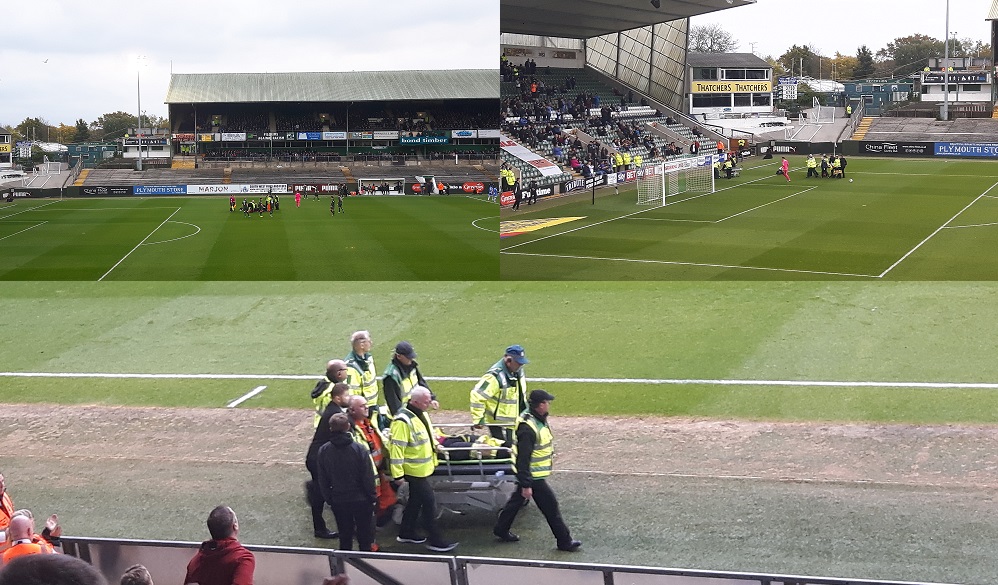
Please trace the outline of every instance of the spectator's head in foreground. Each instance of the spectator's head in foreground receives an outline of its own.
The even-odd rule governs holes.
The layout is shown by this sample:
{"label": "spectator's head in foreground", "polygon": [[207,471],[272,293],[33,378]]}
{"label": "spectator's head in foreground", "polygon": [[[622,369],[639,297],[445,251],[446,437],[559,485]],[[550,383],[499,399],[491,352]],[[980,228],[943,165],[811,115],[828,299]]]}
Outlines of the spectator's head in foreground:
{"label": "spectator's head in foreground", "polygon": [[19,556],[0,568],[0,585],[107,585],[106,579],[91,565],[75,557],[61,554],[39,554]]}

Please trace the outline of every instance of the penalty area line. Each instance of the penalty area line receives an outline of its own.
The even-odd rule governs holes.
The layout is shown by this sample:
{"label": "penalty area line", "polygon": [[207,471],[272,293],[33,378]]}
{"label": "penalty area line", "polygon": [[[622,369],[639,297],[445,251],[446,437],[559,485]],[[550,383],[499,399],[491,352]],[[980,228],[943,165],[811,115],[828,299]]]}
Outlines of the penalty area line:
{"label": "penalty area line", "polygon": [[259,394],[268,387],[264,385],[262,385],[255,388],[241,397],[227,404],[226,408],[233,408],[244,402],[249,399]]}

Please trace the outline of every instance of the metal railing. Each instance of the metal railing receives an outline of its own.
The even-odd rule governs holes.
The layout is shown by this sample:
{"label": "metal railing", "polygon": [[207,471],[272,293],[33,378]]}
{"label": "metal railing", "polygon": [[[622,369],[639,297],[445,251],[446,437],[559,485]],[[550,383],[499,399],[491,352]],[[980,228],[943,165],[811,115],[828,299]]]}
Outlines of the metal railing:
{"label": "metal railing", "polygon": [[[474,557],[361,552],[323,549],[246,545],[256,558],[255,585],[320,585],[325,577],[346,572],[352,583],[387,585],[492,585],[498,583],[543,583],[547,585],[601,584],[612,585],[918,585],[911,582],[886,581],[756,573],[745,573],[620,565]],[[64,553],[86,560],[100,571],[110,583],[117,583],[124,571],[134,564],[143,564],[156,582],[179,582],[189,559],[196,553],[200,543],[75,537],[62,537]]]}

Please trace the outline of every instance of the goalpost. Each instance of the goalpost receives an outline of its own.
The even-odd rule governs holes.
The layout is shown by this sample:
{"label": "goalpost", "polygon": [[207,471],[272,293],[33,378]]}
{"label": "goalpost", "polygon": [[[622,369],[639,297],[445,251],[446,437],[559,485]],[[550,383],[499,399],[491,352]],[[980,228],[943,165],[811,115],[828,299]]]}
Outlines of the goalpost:
{"label": "goalpost", "polygon": [[688,192],[703,193],[713,193],[715,189],[713,167],[714,155],[702,155],[661,163],[643,165],[637,180],[638,205],[665,205],[668,197]]}
{"label": "goalpost", "polygon": [[815,123],[830,123],[835,121],[835,108],[831,106],[822,106],[817,96],[812,98],[813,110],[815,114]]}

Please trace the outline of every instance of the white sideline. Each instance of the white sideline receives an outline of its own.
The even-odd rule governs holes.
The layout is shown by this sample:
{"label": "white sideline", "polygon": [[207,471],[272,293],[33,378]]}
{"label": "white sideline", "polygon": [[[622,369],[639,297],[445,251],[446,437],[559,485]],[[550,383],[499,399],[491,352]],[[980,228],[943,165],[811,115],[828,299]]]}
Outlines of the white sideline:
{"label": "white sideline", "polygon": [[[842,387],[909,388],[936,389],[998,389],[998,383],[974,382],[851,381],[722,379],[663,379],[530,377],[530,381],[546,383],[595,383],[673,385],[761,386],[798,387]],[[286,380],[318,380],[321,374],[302,375],[282,374],[163,374],[134,373],[0,372],[0,377],[43,378],[178,379]],[[480,377],[454,376],[427,376],[426,380],[469,382],[479,381]]]}
{"label": "white sideline", "polygon": [[227,408],[232,408],[253,397],[257,395],[267,388],[264,384],[255,388],[251,391],[239,398],[231,402],[227,406]]}

